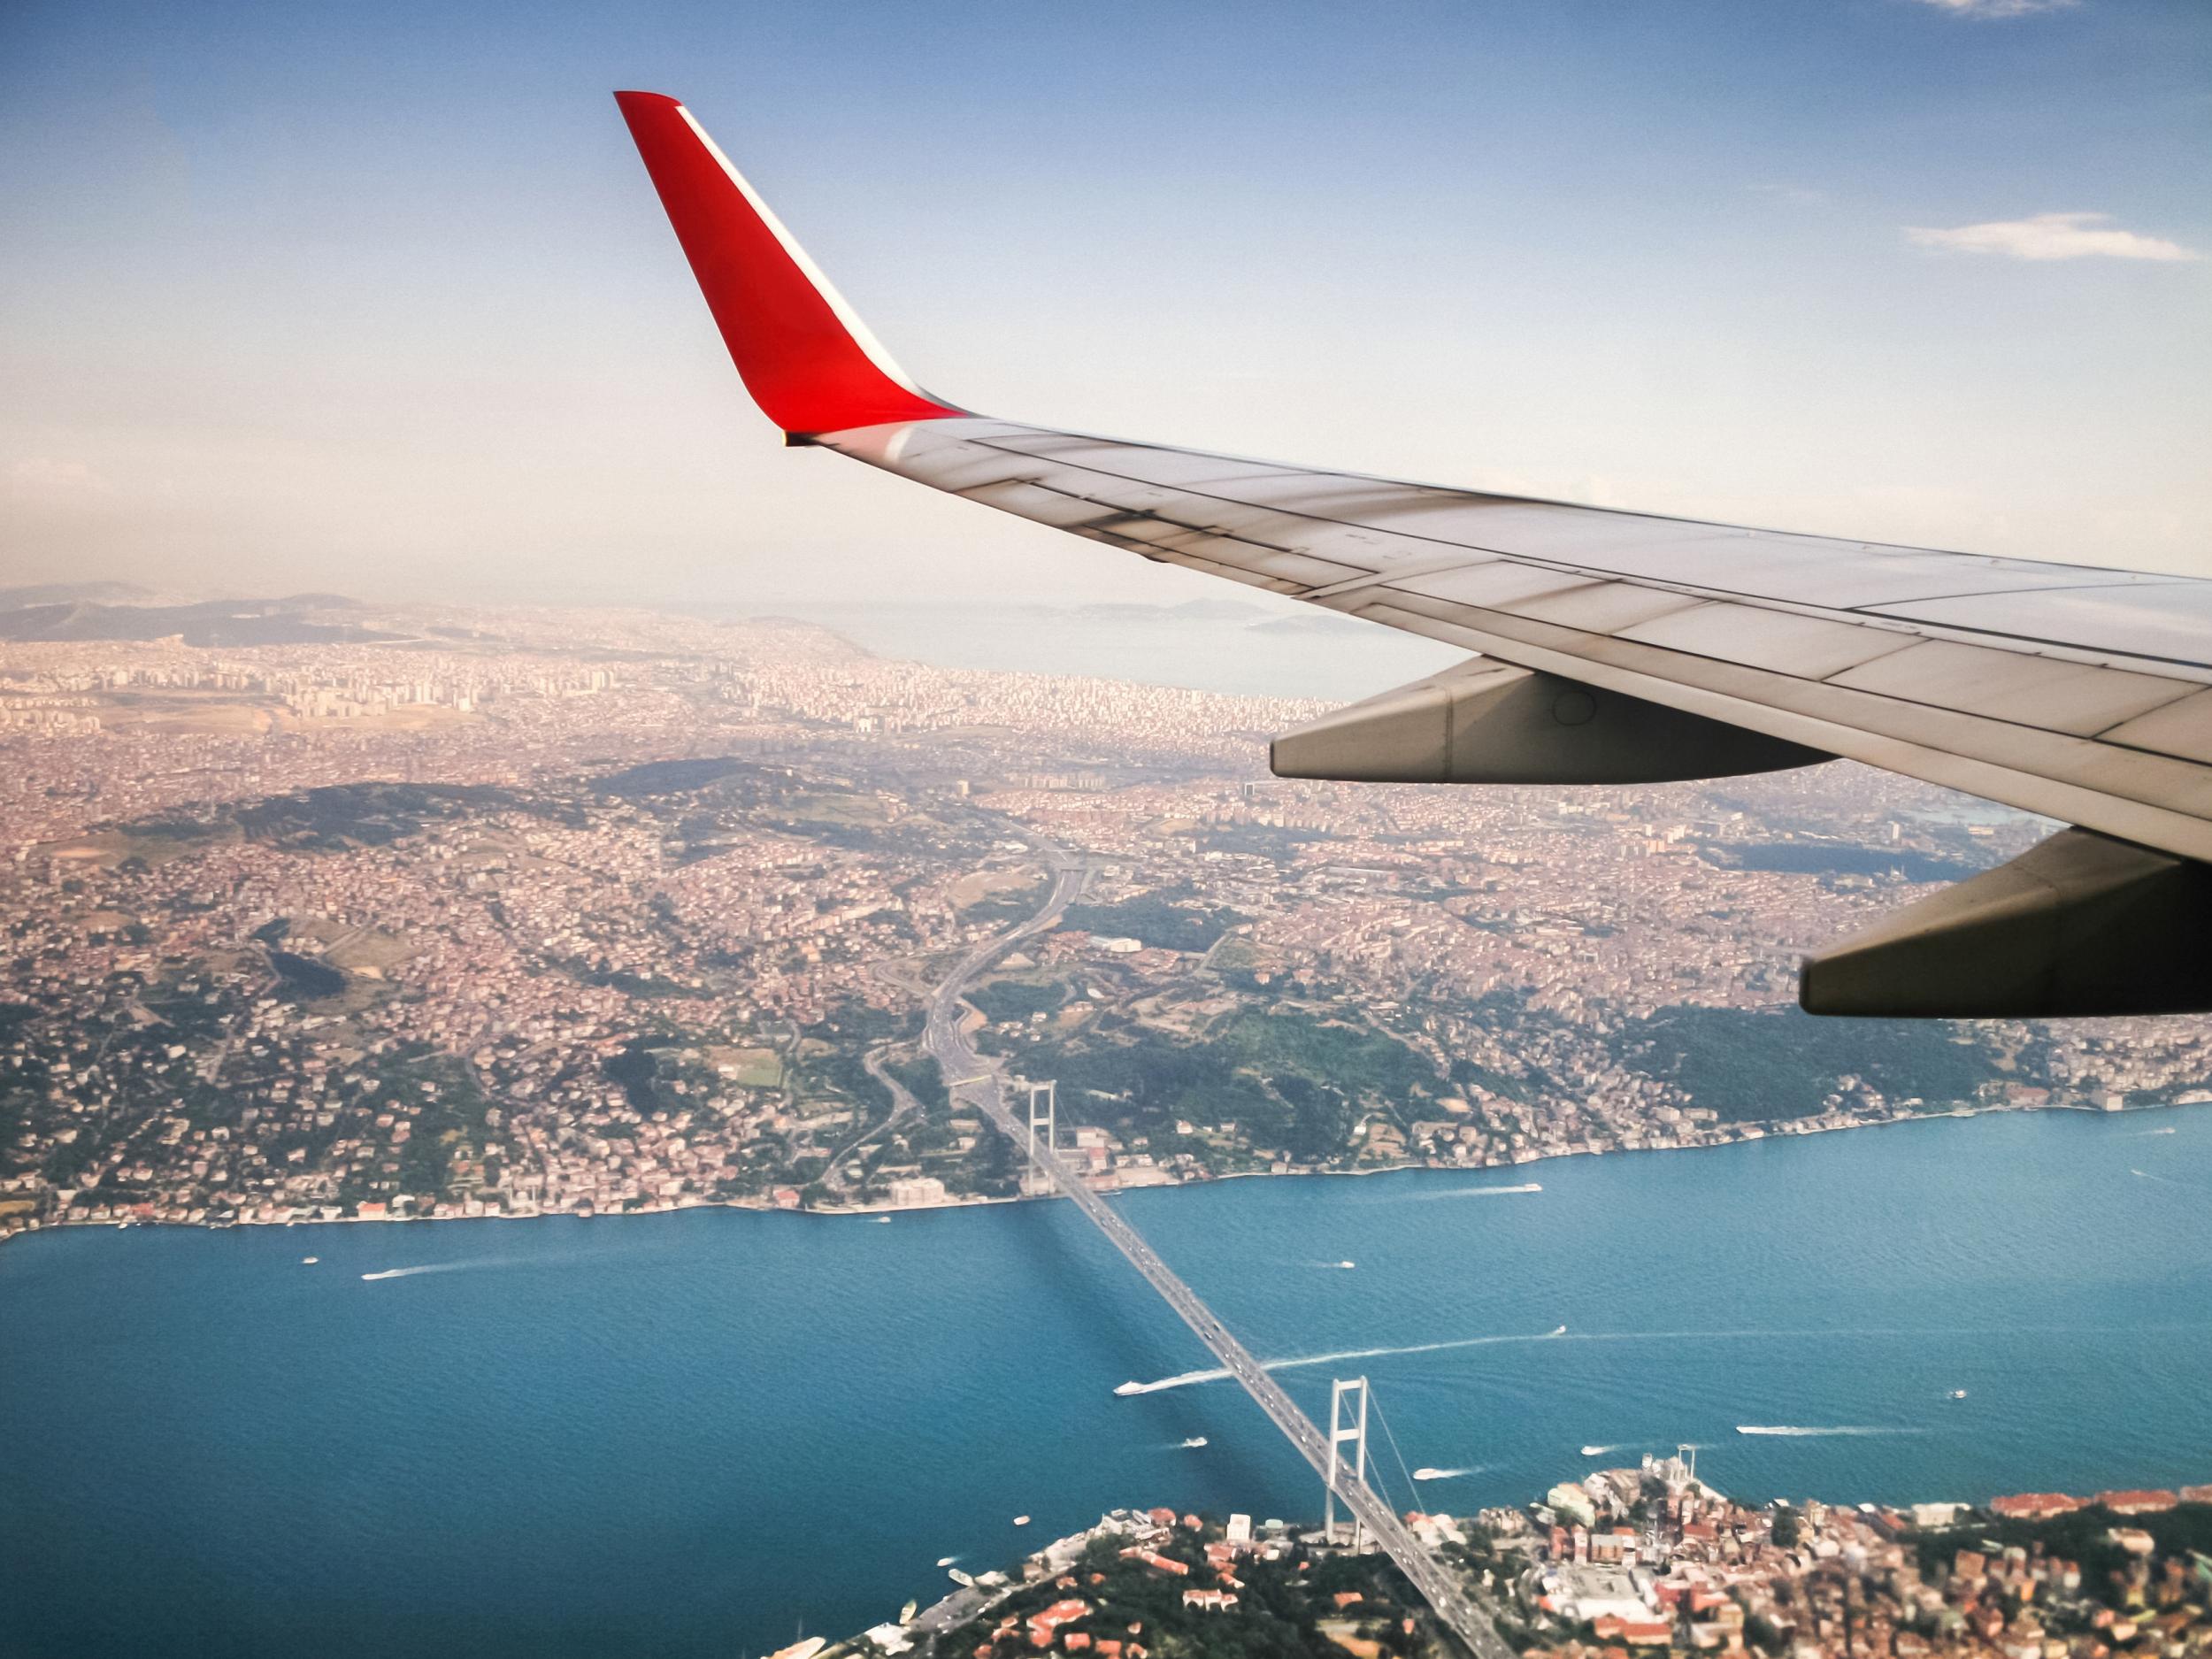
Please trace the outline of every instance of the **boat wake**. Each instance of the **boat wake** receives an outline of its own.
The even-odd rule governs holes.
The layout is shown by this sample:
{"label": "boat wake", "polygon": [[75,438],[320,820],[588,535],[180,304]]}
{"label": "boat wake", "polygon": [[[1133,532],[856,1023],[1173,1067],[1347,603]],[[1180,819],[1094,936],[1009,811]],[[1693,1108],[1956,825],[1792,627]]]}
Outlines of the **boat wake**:
{"label": "boat wake", "polygon": [[[1428,1353],[1485,1346],[1560,1340],[1571,1342],[1633,1343],[1661,1341],[1753,1341],[1804,1339],[1824,1340],[2034,1333],[2049,1334],[2060,1327],[2036,1325],[2005,1325],[1936,1329],[1922,1327],[1855,1327],[1608,1332],[1578,1331],[1571,1335],[1563,1325],[1547,1333],[1479,1337],[1400,1347],[1374,1348],[1261,1362],[1263,1369],[1271,1371],[1352,1360]],[[1222,1380],[1230,1375],[1225,1369],[1194,1371],[1150,1381],[1126,1380],[1112,1390],[1117,1395],[1132,1396]],[[1919,1433],[1918,1429],[1805,1429],[1747,1425],[1742,1432],[1755,1433]],[[2135,1334],[2135,1327],[2064,1327],[2071,1332],[2117,1335]],[[2135,1171],[2147,1179],[2186,1187],[2193,1184]]]}
{"label": "boat wake", "polygon": [[1303,1266],[1313,1269],[1340,1271],[1350,1271],[1356,1267],[1356,1263],[1351,1260],[1325,1261],[1315,1260],[1303,1263]]}
{"label": "boat wake", "polygon": [[2136,1132],[2131,1138],[2142,1138],[2154,1136],[2170,1136],[2177,1133],[2176,1126],[2169,1125],[2162,1127],[2148,1129]]}
{"label": "boat wake", "polygon": [[1474,1465],[1453,1468],[1438,1468],[1424,1466],[1411,1471],[1411,1479],[1422,1482],[1458,1479],[1485,1471],[1488,1465]]}
{"label": "boat wake", "polygon": [[408,1266],[363,1273],[359,1276],[362,1280],[371,1282],[426,1275],[455,1272],[507,1264],[503,1260],[487,1260],[437,1263]]}
{"label": "boat wake", "polygon": [[2130,1171],[2134,1176],[2160,1184],[2173,1186],[2191,1190],[2209,1190],[2203,1184],[2160,1175],[2137,1168],[2131,1168]]}
{"label": "boat wake", "polygon": [[[1567,1328],[1563,1324],[1548,1333],[1493,1335],[1397,1347],[1379,1347],[1262,1361],[1261,1369],[1271,1371],[1339,1363],[1346,1361],[1425,1354],[1485,1346],[1545,1341],[1564,1337]],[[1112,1391],[1118,1396],[1133,1396],[1226,1379],[1231,1373],[1222,1367],[1187,1372],[1150,1381],[1125,1381]]]}
{"label": "boat wake", "polygon": [[1120,1397],[1148,1394],[1226,1379],[1230,1373],[1225,1370],[1217,1368],[1183,1373],[1148,1382],[1128,1380],[1116,1386],[1113,1392]]}
{"label": "boat wake", "polygon": [[1517,1185],[1495,1185],[1457,1187],[1440,1191],[1409,1194],[1410,1198],[1420,1201],[1431,1201],[1491,1195],[1524,1194],[1540,1193],[1543,1190],[1540,1183],[1529,1182]]}
{"label": "boat wake", "polygon": [[1920,1429],[1888,1426],[1872,1426],[1736,1425],[1736,1433],[1749,1436],[1798,1438],[1837,1437],[1870,1437],[1919,1434],[1925,1432]]}

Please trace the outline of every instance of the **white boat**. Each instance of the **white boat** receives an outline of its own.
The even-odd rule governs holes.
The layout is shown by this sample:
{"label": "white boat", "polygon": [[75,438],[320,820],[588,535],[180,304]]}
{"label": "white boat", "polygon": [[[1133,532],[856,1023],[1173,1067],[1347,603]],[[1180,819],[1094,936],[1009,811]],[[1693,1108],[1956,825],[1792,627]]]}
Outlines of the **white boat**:
{"label": "white boat", "polygon": [[1610,1448],[1605,1446],[1593,1445],[1585,1445],[1579,1448],[1581,1456],[1593,1457],[1605,1455]]}
{"label": "white boat", "polygon": [[1189,1437],[1179,1444],[1181,1448],[1189,1449],[1202,1448],[1209,1445],[1208,1438],[1202,1435]]}
{"label": "white boat", "polygon": [[309,1265],[317,1264],[320,1257],[314,1256],[308,1256],[302,1258],[302,1263]]}
{"label": "white boat", "polygon": [[875,1222],[879,1225],[890,1225],[892,1218],[889,1215],[884,1215],[874,1217]]}
{"label": "white boat", "polygon": [[1117,1395],[1125,1396],[1133,1395],[1145,1392],[1144,1385],[1135,1380],[1132,1379],[1117,1386],[1113,1391]]}
{"label": "white boat", "polygon": [[1568,1326],[1563,1323],[1548,1334],[1553,1337],[1563,1336],[1567,1333]]}
{"label": "white boat", "polygon": [[941,1569],[949,1568],[955,1564],[959,1558],[956,1555],[949,1555],[937,1561],[936,1565]]}
{"label": "white boat", "polygon": [[964,1587],[973,1587],[975,1580],[972,1576],[957,1568],[949,1569],[949,1576],[951,1580]]}
{"label": "white boat", "polygon": [[1411,1478],[1417,1481],[1426,1481],[1444,1478],[1446,1472],[1432,1466],[1424,1466],[1411,1471]]}
{"label": "white boat", "polygon": [[824,1637],[809,1637],[770,1655],[768,1659],[812,1659],[828,1644]]}
{"label": "white boat", "polygon": [[902,1625],[911,1622],[918,1609],[918,1602],[910,1599],[902,1605],[897,1622]]}
{"label": "white boat", "polygon": [[1948,1398],[1955,1401],[1962,1400],[1968,1397],[1968,1392],[1963,1389],[1955,1389],[1949,1392]]}
{"label": "white boat", "polygon": [[1029,1515],[1024,1514],[1013,1517],[1012,1525],[1018,1527],[1026,1525],[1030,1523],[1032,1518]]}
{"label": "white boat", "polygon": [[1340,1269],[1346,1270],[1354,1270],[1357,1264],[1352,1260],[1343,1260],[1337,1264]]}

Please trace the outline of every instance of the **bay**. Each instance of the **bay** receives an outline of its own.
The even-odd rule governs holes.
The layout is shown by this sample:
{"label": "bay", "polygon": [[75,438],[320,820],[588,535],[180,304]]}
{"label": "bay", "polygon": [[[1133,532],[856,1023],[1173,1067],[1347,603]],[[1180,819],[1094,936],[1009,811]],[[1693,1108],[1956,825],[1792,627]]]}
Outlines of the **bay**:
{"label": "bay", "polygon": [[[0,1248],[0,1650],[11,1655],[757,1654],[807,1632],[846,1634],[945,1586],[940,1555],[982,1569],[1125,1503],[1314,1517],[1319,1487],[1233,1385],[1201,1381],[1117,1395],[1206,1365],[1205,1354],[1067,1204],[1033,1203],[864,1219],[703,1210],[643,1217],[238,1229],[60,1230]],[[1892,1502],[2212,1480],[2212,1111],[1949,1119],[1694,1152],[1571,1159],[1502,1171],[1248,1180],[1126,1195],[1125,1212],[1263,1357],[1342,1356],[1279,1373],[1295,1399],[1322,1415],[1332,1376],[1368,1375],[1380,1414],[1373,1456],[1393,1500],[1463,1513],[1686,1440],[1708,1479],[1731,1494]],[[1406,1468],[1468,1471],[1414,1485]]]}

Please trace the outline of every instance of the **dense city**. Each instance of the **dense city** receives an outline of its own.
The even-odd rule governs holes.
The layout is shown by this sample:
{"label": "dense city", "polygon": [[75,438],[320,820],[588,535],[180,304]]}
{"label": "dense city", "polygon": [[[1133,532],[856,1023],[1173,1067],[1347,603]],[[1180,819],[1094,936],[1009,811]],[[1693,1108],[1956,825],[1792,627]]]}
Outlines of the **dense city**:
{"label": "dense city", "polygon": [[67,1222],[212,1224],[653,1210],[710,1202],[851,1210],[1013,1197],[1019,1186],[1007,1148],[955,1105],[918,1047],[923,990],[956,954],[1038,910],[1045,837],[1086,862],[1082,898],[969,994],[971,1033],[1018,1076],[1057,1081],[1064,1136],[1102,1190],[1255,1172],[1521,1165],[1559,1156],[1704,1145],[1952,1112],[2058,1106],[2099,1111],[2212,1098],[2212,1029],[2200,1020],[1951,1025],[1816,1023],[1791,1006],[1797,954],[2036,840],[2036,821],[1845,764],[1698,786],[1571,792],[1332,786],[1271,779],[1264,742],[1320,706],[1096,680],[940,669],[872,657],[818,626],[619,611],[373,611],[330,595],[239,607],[67,606],[0,644],[0,899],[10,945],[0,1002],[0,1235]]}
{"label": "dense city", "polygon": [[[1930,1502],[1902,1507],[1736,1503],[1697,1479],[1692,1448],[1555,1485],[1538,1502],[1461,1517],[1415,1511],[1406,1517],[1423,1541],[1502,1601],[1501,1627],[1525,1659],[1627,1659],[1634,1653],[1762,1654],[1774,1659],[2102,1659],[2122,1653],[2172,1659],[2212,1651],[2212,1484],[2163,1490],[2011,1494],[1976,1503]],[[1009,1659],[1034,1652],[1142,1659],[1148,1654],[1399,1656],[1455,1653],[1406,1581],[1348,1535],[1234,1513],[1223,1521],[1157,1509],[1118,1511],[1033,1555],[1015,1572],[970,1577],[942,1601],[831,1647],[812,1639],[809,1655],[895,1655],[926,1647],[959,1659]]]}

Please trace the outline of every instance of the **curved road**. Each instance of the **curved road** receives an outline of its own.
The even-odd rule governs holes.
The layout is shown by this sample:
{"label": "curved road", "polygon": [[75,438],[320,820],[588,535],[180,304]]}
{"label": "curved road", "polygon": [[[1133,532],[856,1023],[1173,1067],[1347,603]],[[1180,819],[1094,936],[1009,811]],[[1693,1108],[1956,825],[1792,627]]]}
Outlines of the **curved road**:
{"label": "curved road", "polygon": [[892,1101],[892,1109],[884,1119],[871,1125],[832,1156],[822,1178],[826,1187],[841,1194],[849,1183],[845,1171],[846,1162],[870,1142],[887,1137],[897,1125],[921,1111],[920,1102],[883,1065],[883,1056],[892,1045],[885,1044],[866,1050],[862,1059],[865,1071],[886,1088]]}

